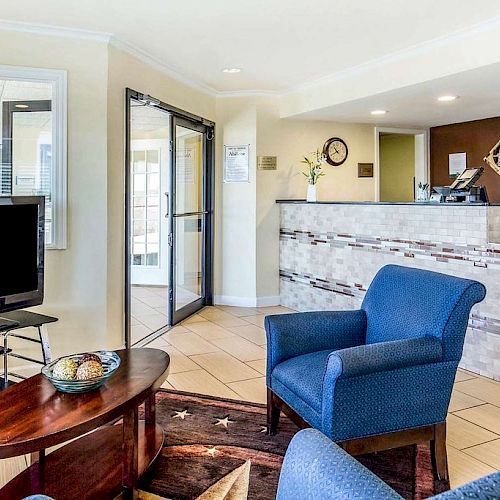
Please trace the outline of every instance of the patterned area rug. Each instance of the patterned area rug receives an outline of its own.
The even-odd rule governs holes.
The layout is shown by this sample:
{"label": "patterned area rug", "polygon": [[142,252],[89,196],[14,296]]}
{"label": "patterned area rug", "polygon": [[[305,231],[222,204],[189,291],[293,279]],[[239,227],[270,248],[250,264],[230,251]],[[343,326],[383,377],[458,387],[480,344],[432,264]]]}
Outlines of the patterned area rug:
{"label": "patterned area rug", "polygon": [[[140,485],[141,490],[172,500],[184,500],[212,498],[239,498],[248,491],[248,498],[254,500],[269,500],[275,498],[282,460],[289,442],[298,429],[292,422],[282,415],[278,435],[272,436],[266,435],[266,410],[264,405],[248,403],[170,391],[162,391],[157,394],[157,421],[166,431],[165,444],[160,455],[144,477]],[[359,457],[361,462],[386,482],[405,498],[420,500],[447,489],[449,485],[435,483],[433,479],[428,444],[385,451]]]}

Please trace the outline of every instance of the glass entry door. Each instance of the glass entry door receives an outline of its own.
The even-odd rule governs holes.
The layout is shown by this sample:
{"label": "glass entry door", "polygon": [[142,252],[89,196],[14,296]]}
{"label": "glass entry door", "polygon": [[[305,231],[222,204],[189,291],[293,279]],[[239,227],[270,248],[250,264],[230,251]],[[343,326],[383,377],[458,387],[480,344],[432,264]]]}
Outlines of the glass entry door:
{"label": "glass entry door", "polygon": [[213,157],[213,124],[152,98],[128,89],[127,94],[125,203],[126,221],[125,310],[125,343],[128,347],[153,338],[168,327],[181,321],[206,305],[212,305]]}
{"label": "glass entry door", "polygon": [[171,227],[172,231],[171,278],[173,324],[177,323],[205,305],[207,301],[208,280],[207,273],[211,275],[210,266],[211,258],[209,250],[210,246],[210,197],[208,192],[210,188],[210,176],[207,167],[207,156],[210,152],[207,136],[210,132],[205,125],[186,119],[174,116],[172,129],[174,139],[172,173],[172,210]]}

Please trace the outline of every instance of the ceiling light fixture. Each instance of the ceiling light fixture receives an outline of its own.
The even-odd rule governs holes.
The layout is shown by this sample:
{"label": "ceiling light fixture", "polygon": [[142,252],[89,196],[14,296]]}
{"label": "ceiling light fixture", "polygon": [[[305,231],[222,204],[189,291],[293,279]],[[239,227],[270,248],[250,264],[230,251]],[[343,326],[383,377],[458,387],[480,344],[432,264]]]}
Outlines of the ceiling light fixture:
{"label": "ceiling light fixture", "polygon": [[458,96],[452,95],[444,95],[437,98],[437,100],[441,102],[449,102],[454,100],[457,99]]}
{"label": "ceiling light fixture", "polygon": [[383,115],[387,113],[387,111],[385,110],[375,110],[371,111],[371,114],[374,115]]}
{"label": "ceiling light fixture", "polygon": [[15,107],[21,109],[25,109],[29,108],[29,106],[25,104],[16,104]]}
{"label": "ceiling light fixture", "polygon": [[231,74],[239,73],[241,72],[241,68],[233,67],[231,68],[226,68],[222,69],[223,74],[224,73]]}

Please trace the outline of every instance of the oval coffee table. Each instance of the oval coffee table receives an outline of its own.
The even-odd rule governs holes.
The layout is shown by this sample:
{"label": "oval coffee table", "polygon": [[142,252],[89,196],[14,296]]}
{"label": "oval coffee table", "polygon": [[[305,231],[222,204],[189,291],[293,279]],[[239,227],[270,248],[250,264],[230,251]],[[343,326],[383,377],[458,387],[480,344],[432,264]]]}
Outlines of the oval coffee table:
{"label": "oval coffee table", "polygon": [[[155,423],[155,393],[168,376],[169,355],[159,349],[142,348],[116,351],[122,360],[120,366],[114,375],[98,390],[82,394],[67,394],[58,392],[46,378],[40,374],[25,380],[3,391],[0,398],[0,459],[35,452],[38,460],[0,489],[0,499],[17,500],[36,493],[42,493],[58,500],[82,498],[111,499],[121,494],[126,498],[134,498],[136,482],[159,453],[163,444],[163,430]],[[46,455],[45,449],[75,438],[79,438]],[[145,421],[138,421],[138,407],[145,402]],[[105,425],[122,418],[121,422],[113,425]]]}

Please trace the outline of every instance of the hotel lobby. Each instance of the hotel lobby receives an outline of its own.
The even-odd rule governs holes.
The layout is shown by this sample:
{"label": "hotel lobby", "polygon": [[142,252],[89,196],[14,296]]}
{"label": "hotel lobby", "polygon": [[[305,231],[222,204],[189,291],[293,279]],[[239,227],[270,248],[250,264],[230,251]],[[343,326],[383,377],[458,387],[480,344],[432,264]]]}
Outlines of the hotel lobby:
{"label": "hotel lobby", "polygon": [[53,500],[83,498],[283,500],[500,498],[500,57],[500,8],[496,0],[423,2],[402,7],[397,1],[235,2],[168,2],[119,0],[76,2],[21,0],[15,3],[0,0],[0,117],[2,124],[0,179],[0,223],[7,243],[0,247],[0,327],[4,387],[0,397],[0,499]]}

